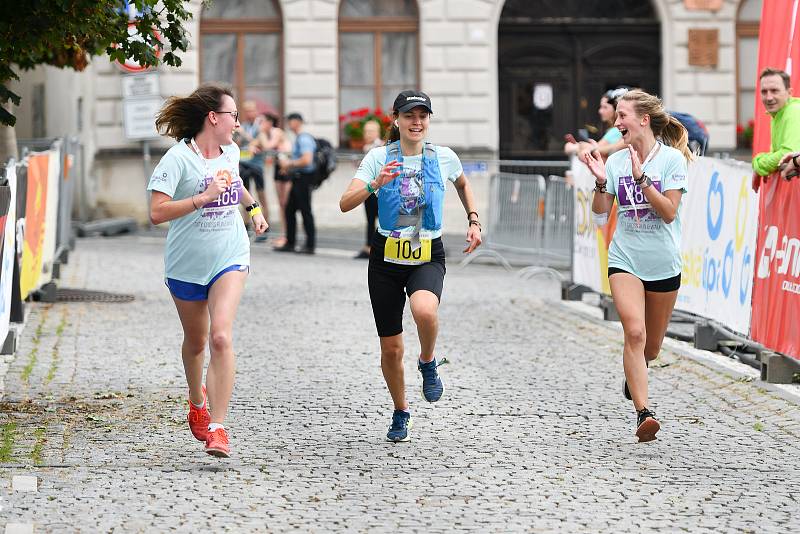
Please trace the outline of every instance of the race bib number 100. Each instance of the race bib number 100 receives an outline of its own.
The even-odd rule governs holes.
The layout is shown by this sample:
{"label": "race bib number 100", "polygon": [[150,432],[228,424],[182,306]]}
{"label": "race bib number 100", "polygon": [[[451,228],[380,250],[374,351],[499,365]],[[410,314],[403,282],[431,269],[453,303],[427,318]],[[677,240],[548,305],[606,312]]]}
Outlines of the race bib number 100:
{"label": "race bib number 100", "polygon": [[419,265],[431,261],[431,239],[420,239],[421,246],[414,250],[411,244],[411,240],[407,238],[399,238],[387,237],[384,253],[384,261],[397,264],[408,265]]}

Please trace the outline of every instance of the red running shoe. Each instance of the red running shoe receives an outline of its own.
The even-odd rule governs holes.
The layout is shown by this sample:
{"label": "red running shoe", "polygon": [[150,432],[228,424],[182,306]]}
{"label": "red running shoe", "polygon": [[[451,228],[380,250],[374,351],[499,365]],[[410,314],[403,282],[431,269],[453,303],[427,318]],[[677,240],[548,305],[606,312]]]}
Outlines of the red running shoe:
{"label": "red running shoe", "polygon": [[229,438],[227,432],[224,428],[218,428],[215,430],[207,433],[205,452],[213,456],[223,458],[229,458],[230,456]]}
{"label": "red running shoe", "polygon": [[188,401],[189,407],[188,419],[189,427],[194,437],[199,441],[206,441],[208,432],[208,426],[210,423],[210,415],[207,404],[206,388],[204,384],[202,387],[203,398],[203,408],[197,408],[190,400]]}

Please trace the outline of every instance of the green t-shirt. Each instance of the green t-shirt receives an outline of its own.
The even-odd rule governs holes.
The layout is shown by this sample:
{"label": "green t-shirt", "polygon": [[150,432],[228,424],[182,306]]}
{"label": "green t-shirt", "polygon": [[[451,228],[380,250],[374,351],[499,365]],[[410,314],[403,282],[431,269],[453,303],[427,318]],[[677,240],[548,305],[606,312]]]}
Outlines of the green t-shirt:
{"label": "green t-shirt", "polygon": [[185,141],[181,141],[168,150],[154,170],[148,185],[148,190],[161,192],[178,201],[203,192],[211,180],[211,176],[223,176],[230,179],[231,186],[216,200],[170,222],[165,251],[165,277],[191,283],[207,285],[215,275],[231,265],[250,265],[249,241],[239,209],[243,187],[239,172],[239,147],[233,144],[222,147],[223,153],[215,159],[204,160],[189,147]]}

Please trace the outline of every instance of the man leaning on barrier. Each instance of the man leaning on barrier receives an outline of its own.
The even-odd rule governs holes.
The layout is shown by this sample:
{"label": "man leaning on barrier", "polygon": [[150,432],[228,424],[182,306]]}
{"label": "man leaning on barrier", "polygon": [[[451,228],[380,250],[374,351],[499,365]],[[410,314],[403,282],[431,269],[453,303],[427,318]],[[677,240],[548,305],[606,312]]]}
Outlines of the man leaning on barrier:
{"label": "man leaning on barrier", "polygon": [[762,179],[779,170],[779,165],[782,159],[786,154],[800,150],[800,98],[791,97],[791,90],[790,77],[785,71],[768,68],[761,72],[759,79],[761,100],[766,110],[772,116],[771,129],[771,151],[757,154],[753,159],[752,164],[754,171],[752,187],[757,192],[760,186]]}

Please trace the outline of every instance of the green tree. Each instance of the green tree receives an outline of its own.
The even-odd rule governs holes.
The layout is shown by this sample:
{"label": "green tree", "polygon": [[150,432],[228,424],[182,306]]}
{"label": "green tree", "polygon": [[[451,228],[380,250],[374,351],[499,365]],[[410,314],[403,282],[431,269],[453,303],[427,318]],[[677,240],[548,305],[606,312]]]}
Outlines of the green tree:
{"label": "green tree", "polygon": [[[113,60],[133,59],[144,65],[157,66],[161,61],[172,66],[181,66],[181,60],[175,52],[187,50],[188,41],[183,24],[192,17],[186,9],[187,0],[130,0],[138,12],[130,35],[128,29],[129,15],[126,0],[25,0],[13,3],[8,0],[1,0],[0,10],[3,14],[0,20],[0,128],[10,131],[17,120],[9,109],[8,103],[19,105],[20,97],[9,89],[9,82],[20,79],[17,70],[29,70],[43,64],[80,71],[87,66],[91,57],[106,54]],[[160,59],[157,54],[157,47],[165,51]],[[0,157],[6,151],[0,145]],[[163,43],[158,40],[157,33],[161,36]]]}

